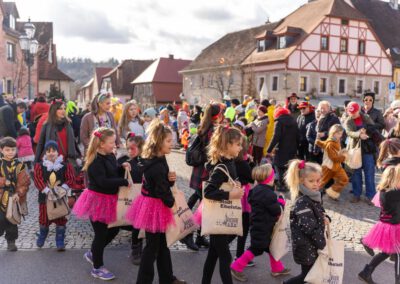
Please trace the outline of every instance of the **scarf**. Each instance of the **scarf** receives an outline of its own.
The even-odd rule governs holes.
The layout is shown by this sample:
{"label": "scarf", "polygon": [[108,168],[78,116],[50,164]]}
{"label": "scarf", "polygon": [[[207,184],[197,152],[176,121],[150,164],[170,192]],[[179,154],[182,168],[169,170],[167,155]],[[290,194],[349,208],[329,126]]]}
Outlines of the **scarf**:
{"label": "scarf", "polygon": [[56,172],[62,168],[63,168],[63,163],[62,165],[63,160],[63,156],[61,155],[59,155],[55,161],[54,162],[54,163],[46,159],[46,157],[43,158],[43,164],[49,172],[54,171]]}
{"label": "scarf", "polygon": [[322,199],[321,194],[319,191],[313,191],[305,187],[304,185],[300,184],[299,187],[300,192],[304,195],[308,196],[310,198],[314,201],[321,203]]}

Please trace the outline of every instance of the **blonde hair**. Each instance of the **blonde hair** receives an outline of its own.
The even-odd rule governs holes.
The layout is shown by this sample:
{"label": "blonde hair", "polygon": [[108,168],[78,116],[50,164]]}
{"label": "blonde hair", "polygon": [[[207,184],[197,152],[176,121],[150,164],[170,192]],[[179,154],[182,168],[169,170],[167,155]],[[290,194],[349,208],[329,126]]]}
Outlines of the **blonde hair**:
{"label": "blonde hair", "polygon": [[333,134],[334,135],[339,132],[343,132],[344,130],[344,128],[339,124],[335,124],[331,126],[329,130],[328,138],[333,138]]}
{"label": "blonde hair", "polygon": [[[92,133],[85,159],[85,163],[83,167],[83,170],[87,172],[88,168],[97,156],[97,151],[101,144],[101,142],[105,142],[107,138],[111,137],[115,135],[115,131],[113,129],[105,127],[102,127],[95,129]],[[95,135],[94,133],[99,133],[99,135]]]}
{"label": "blonde hair", "polygon": [[[301,160],[296,159],[289,162],[289,166],[285,176],[285,180],[290,190],[292,200],[294,200],[298,197],[299,191],[299,187],[301,183],[301,178],[305,177],[311,173],[318,173],[322,175],[322,170],[321,166],[315,163],[311,162],[305,162]],[[304,162],[304,167],[301,166]]]}
{"label": "blonde hair", "polygon": [[391,155],[397,155],[400,151],[400,139],[396,138],[390,138],[385,140],[380,144],[380,148],[379,155],[377,161],[378,168],[383,166],[383,161],[389,157]]}
{"label": "blonde hair", "polygon": [[242,142],[242,135],[240,131],[236,128],[230,127],[218,126],[215,130],[211,138],[210,143],[208,147],[208,159],[212,162],[210,163],[214,165],[218,163],[226,152],[229,144],[231,144],[238,141]]}
{"label": "blonde hair", "polygon": [[264,164],[254,168],[252,171],[252,177],[255,181],[260,182],[264,181],[270,175],[272,171],[272,166],[269,164]]}
{"label": "blonde hair", "polygon": [[398,165],[396,166],[390,166],[385,169],[383,173],[380,181],[377,187],[378,191],[386,190],[384,191],[389,191],[397,188],[400,180],[400,166]]}
{"label": "blonde hair", "polygon": [[[136,101],[134,100],[130,100],[132,101],[128,101],[124,106],[120,122],[119,123],[118,130],[120,135],[122,136],[124,133],[124,132],[129,131],[128,124],[129,126],[129,122],[133,119],[130,117],[129,116],[129,108],[132,106],[136,106],[139,112],[139,108]],[[141,125],[143,125],[144,121],[140,118],[139,113],[136,117],[138,118],[140,126]]]}
{"label": "blonde hair", "polygon": [[143,147],[143,150],[141,156],[142,157],[147,159],[155,157],[160,151],[162,147],[162,145],[167,136],[167,135],[172,134],[172,132],[170,128],[162,123],[160,119],[154,119],[150,124],[146,132],[147,136],[147,138]]}

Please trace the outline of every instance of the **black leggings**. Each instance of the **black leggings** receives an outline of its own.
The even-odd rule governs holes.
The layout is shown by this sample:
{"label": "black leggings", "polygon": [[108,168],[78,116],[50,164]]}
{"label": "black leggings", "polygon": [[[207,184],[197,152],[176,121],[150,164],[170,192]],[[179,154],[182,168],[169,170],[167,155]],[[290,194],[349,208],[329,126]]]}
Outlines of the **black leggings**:
{"label": "black leggings", "polygon": [[299,275],[284,281],[283,283],[286,284],[303,284],[304,282],[304,280],[310,270],[311,270],[312,266],[313,265],[301,265],[301,274]]}
{"label": "black leggings", "polygon": [[153,283],[154,273],[154,263],[156,260],[159,278],[159,284],[171,284],[174,279],[173,274],[171,257],[169,248],[167,246],[165,233],[154,233],[146,232],[146,244],[143,251],[141,261],[137,278],[137,284],[149,284]]}
{"label": "black leggings", "polygon": [[[374,270],[375,270],[375,268],[388,258],[390,257],[390,254],[383,253],[379,253],[374,256],[369,264],[370,267]],[[395,266],[394,264],[395,270],[395,279],[398,281],[400,281],[400,258],[399,254],[395,254]],[[399,282],[395,282],[396,284]]]}
{"label": "black leggings", "polygon": [[115,237],[119,231],[119,227],[109,228],[107,224],[100,222],[91,222],[94,232],[94,238],[92,243],[91,250],[93,258],[93,266],[96,270],[104,265],[103,261],[103,257],[104,249]]}
{"label": "black leggings", "polygon": [[253,146],[253,150],[252,154],[253,152],[254,162],[257,164],[255,165],[259,165],[263,157],[263,147]]}
{"label": "black leggings", "polygon": [[244,253],[245,245],[249,230],[250,222],[250,213],[248,212],[243,212],[242,215],[243,232],[243,236],[238,236],[237,244],[236,257],[238,258]]}
{"label": "black leggings", "polygon": [[210,235],[210,246],[208,250],[208,254],[204,266],[203,271],[202,284],[210,284],[217,260],[219,260],[220,276],[223,284],[232,284],[232,278],[230,270],[230,266],[232,258],[230,253],[229,246],[230,242],[236,237],[232,235]]}
{"label": "black leggings", "polygon": [[142,239],[140,239],[138,238],[140,230],[135,228],[132,227],[134,226],[123,226],[118,228],[121,230],[130,231],[132,232],[131,237],[131,242],[132,248],[137,245],[141,243],[142,243]]}

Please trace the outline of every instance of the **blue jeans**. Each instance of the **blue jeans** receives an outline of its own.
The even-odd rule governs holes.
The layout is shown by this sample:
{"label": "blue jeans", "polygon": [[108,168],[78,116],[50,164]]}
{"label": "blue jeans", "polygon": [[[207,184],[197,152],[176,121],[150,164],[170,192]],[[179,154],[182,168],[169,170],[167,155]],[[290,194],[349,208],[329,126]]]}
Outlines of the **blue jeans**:
{"label": "blue jeans", "polygon": [[366,195],[370,200],[374,197],[376,193],[375,186],[375,162],[373,154],[362,154],[362,168],[355,170],[351,179],[352,185],[353,193],[355,197],[360,197],[362,193],[362,171],[364,172],[364,176],[366,189]]}

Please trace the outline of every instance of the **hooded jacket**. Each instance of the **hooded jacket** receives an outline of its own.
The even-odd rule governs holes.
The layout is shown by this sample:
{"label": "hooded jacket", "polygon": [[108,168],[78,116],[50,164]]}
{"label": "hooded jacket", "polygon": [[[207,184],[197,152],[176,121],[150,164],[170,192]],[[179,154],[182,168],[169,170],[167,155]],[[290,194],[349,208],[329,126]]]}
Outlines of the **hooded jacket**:
{"label": "hooded jacket", "polygon": [[9,136],[15,138],[17,137],[17,130],[16,124],[19,123],[17,120],[15,112],[12,106],[9,105],[4,102],[4,98],[0,94],[0,137],[4,137]]}

